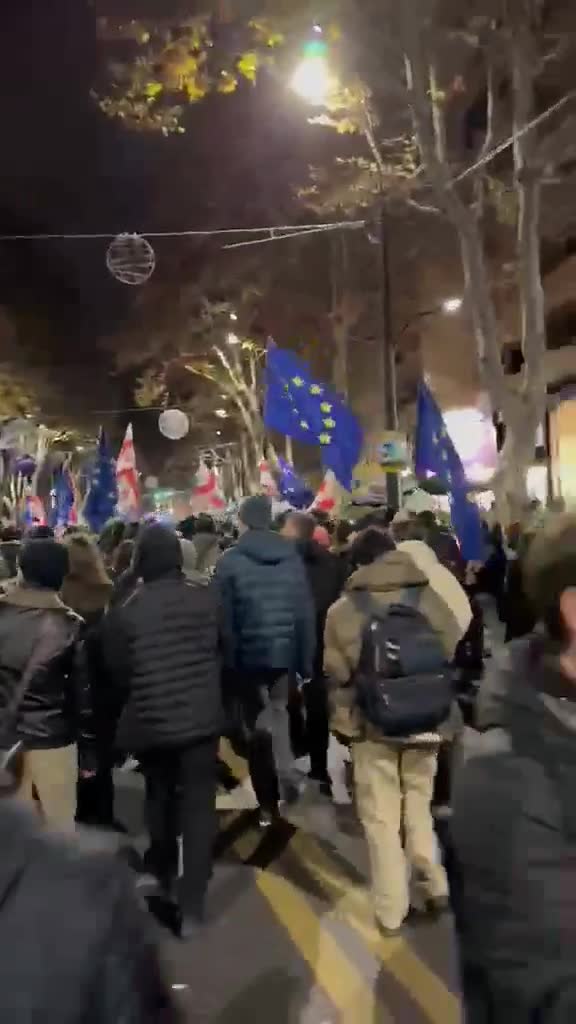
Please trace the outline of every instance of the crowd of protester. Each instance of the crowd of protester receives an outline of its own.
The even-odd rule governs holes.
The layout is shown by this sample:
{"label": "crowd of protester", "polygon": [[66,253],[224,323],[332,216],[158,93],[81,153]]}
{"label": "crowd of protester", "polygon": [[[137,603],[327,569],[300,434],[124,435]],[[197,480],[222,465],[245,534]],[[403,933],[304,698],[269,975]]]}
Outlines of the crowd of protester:
{"label": "crowd of protester", "polygon": [[[0,934],[12,931],[24,945],[34,926],[33,906],[71,902],[74,922],[56,912],[41,917],[40,945],[51,942],[50,985],[43,988],[41,959],[0,976],[0,1005],[8,1021],[33,1020],[40,993],[53,992],[56,1022],[84,1021],[87,962],[98,954],[98,997],[119,1009],[94,1020],[172,1020],[170,1001],[133,885],[111,856],[82,850],[50,833],[72,833],[78,824],[120,833],[113,792],[116,767],[130,755],[144,776],[147,848],[139,880],[157,888],[176,910],[180,935],[187,940],[202,932],[216,830],[219,741],[225,734],[246,756],[262,829],[273,829],[284,811],[311,788],[324,800],[333,794],[328,757],[331,734],[351,752],[356,810],[367,840],[375,918],[384,937],[399,935],[414,908],[432,918],[454,909],[466,1010],[471,1024],[567,1023],[576,1011],[576,971],[572,966],[571,942],[576,936],[576,913],[572,903],[574,840],[571,831],[576,687],[576,517],[562,516],[535,527],[487,530],[485,563],[467,567],[452,532],[428,512],[416,516],[377,509],[355,523],[290,511],[273,521],[270,499],[258,495],[243,500],[236,525],[193,515],[176,527],[111,521],[98,539],[75,527],[58,539],[41,526],[24,536],[12,525],[4,527],[0,543],[0,792],[6,797],[0,809]],[[486,595],[502,620],[508,645],[490,661],[484,634]],[[299,769],[301,754],[309,755],[309,775]]]}

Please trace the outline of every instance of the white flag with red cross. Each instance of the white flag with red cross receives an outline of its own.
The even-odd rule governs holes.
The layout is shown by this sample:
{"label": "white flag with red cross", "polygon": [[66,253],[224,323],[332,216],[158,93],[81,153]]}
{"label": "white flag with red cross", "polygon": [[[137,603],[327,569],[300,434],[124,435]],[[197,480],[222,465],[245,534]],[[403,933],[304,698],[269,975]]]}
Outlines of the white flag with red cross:
{"label": "white flag with red cross", "polygon": [[129,423],[116,464],[116,471],[118,495],[118,514],[133,519],[138,519],[140,514],[140,487],[135,454],[132,424]]}
{"label": "white flag with red cross", "polygon": [[203,459],[200,463],[190,501],[193,511],[197,513],[202,512],[218,511],[226,508],[226,503],[216,468],[209,469]]}
{"label": "white flag with red cross", "polygon": [[330,514],[334,513],[338,505],[340,496],[339,486],[335,476],[332,470],[328,470],[325,475],[323,482],[313,502],[308,510],[309,512],[320,511]]}
{"label": "white flag with red cross", "polygon": [[276,498],[280,497],[277,485],[268,463],[266,460],[262,460],[259,465],[259,470],[260,492],[271,498]]}

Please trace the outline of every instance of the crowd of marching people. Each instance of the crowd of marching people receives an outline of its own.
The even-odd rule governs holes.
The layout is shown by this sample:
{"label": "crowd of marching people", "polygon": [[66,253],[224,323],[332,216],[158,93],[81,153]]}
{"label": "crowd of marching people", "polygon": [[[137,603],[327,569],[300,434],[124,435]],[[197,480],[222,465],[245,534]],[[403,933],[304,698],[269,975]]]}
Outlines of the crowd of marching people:
{"label": "crowd of marching people", "polygon": [[[58,844],[39,822],[70,834],[78,823],[121,833],[115,805],[115,769],[130,756],[144,777],[147,847],[140,872],[175,908],[184,940],[202,933],[216,831],[220,738],[226,735],[247,757],[261,829],[273,829],[283,812],[311,790],[328,801],[332,792],[328,755],[331,734],[348,750],[353,767],[354,803],[368,846],[375,917],[383,937],[399,936],[414,908],[433,919],[453,908],[459,944],[464,997],[470,1024],[562,1024],[576,1014],[576,978],[570,943],[575,938],[573,788],[576,778],[576,517],[564,516],[525,530],[486,529],[486,559],[482,565],[465,565],[452,532],[431,514],[372,512],[354,524],[291,510],[273,521],[271,500],[258,494],[241,503],[237,523],[220,524],[206,514],[173,526],[112,521],[97,539],[76,526],[58,540],[43,526],[25,535],[6,525],[0,544],[0,788],[6,799],[0,812],[0,935],[25,944],[38,927],[38,957],[0,968],[0,1004],[12,1022],[34,1020],[39,999],[54,999],[53,1019],[66,1024],[86,1019],[80,1002],[88,990],[103,1002],[98,1020],[170,1021],[170,1003],[134,890],[110,857]],[[503,621],[508,645],[490,660],[483,619],[487,596]],[[75,900],[74,921],[48,909]],[[51,949],[50,982],[44,980],[41,950]],[[306,776],[299,767],[302,753],[310,757]]]}

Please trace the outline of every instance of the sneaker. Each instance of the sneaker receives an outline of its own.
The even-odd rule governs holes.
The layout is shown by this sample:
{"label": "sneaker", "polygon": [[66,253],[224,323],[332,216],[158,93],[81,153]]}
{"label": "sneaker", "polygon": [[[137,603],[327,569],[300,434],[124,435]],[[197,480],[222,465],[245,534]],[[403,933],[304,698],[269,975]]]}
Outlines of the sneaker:
{"label": "sneaker", "polygon": [[278,823],[280,816],[277,810],[272,812],[261,808],[259,810],[258,824],[260,829],[266,830],[272,827]]}

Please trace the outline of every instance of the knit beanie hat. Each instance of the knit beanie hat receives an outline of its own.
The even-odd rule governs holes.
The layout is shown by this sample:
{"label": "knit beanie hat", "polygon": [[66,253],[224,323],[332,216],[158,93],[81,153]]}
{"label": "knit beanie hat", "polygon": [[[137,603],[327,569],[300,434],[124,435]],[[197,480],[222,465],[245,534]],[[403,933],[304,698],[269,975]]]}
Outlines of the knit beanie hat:
{"label": "knit beanie hat", "polygon": [[69,558],[67,549],[59,543],[52,539],[34,539],[26,541],[21,550],[19,561],[20,568],[24,581],[29,585],[59,592],[69,569]]}
{"label": "knit beanie hat", "polygon": [[142,578],[146,582],[151,582],[182,568],[183,556],[180,541],[174,530],[160,524],[152,524],[144,529],[139,536],[136,545],[134,561],[134,569],[137,576]]}
{"label": "knit beanie hat", "polygon": [[272,504],[270,498],[264,495],[256,495],[247,498],[243,501],[239,511],[239,519],[245,526],[252,530],[270,530],[272,523]]}

